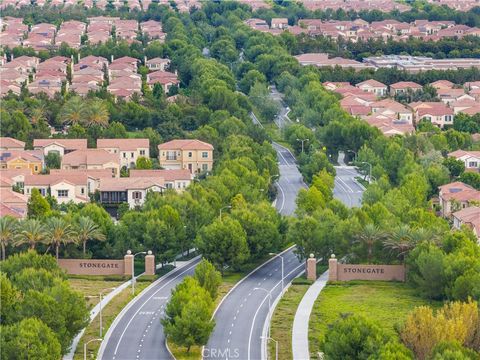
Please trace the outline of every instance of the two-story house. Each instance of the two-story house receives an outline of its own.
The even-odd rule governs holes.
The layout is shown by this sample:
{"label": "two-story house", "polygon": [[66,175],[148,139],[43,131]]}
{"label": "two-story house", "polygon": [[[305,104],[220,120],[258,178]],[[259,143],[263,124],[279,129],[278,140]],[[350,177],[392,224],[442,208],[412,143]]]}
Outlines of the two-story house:
{"label": "two-story house", "polygon": [[212,145],[195,139],[180,139],[178,140],[174,140],[158,145],[159,153],[159,160],[160,166],[166,169],[188,169],[193,174],[197,174],[203,172],[211,171],[213,164],[213,151],[214,149]]}
{"label": "two-story house", "polygon": [[469,171],[480,172],[480,151],[471,151],[461,150],[457,150],[448,154],[449,157],[453,157],[458,160],[463,162],[465,166],[465,170]]}
{"label": "two-story house", "polygon": [[59,154],[61,158],[66,154],[76,150],[83,150],[87,149],[87,139],[34,139],[33,146],[35,150],[41,150],[46,157],[50,152]]}
{"label": "two-story house", "polygon": [[466,184],[462,182],[456,182],[450,183],[439,187],[439,199],[441,207],[442,216],[446,217],[450,217],[452,213],[471,206],[480,202],[480,191],[477,190]]}
{"label": "two-story house", "polygon": [[11,150],[20,151],[24,150],[25,146],[25,142],[9,137],[0,137],[0,151],[7,151]]}
{"label": "two-story house", "polygon": [[137,159],[140,157],[150,158],[150,154],[149,150],[150,148],[150,144],[149,139],[97,139],[97,148],[106,150],[111,154],[117,155],[121,168],[134,168],[136,164]]}
{"label": "two-story house", "polygon": [[168,170],[136,170],[132,169],[129,174],[130,178],[141,178],[139,177],[157,178],[162,179],[164,183],[166,189],[172,189],[178,192],[183,192],[191,183],[193,179],[193,175],[188,169]]}
{"label": "two-story house", "polygon": [[373,79],[369,79],[369,80],[364,81],[355,85],[358,88],[366,92],[373,93],[379,97],[382,97],[387,95],[388,89],[386,85],[380,82]]}
{"label": "two-story house", "polygon": [[44,160],[43,153],[33,150],[34,151],[22,150],[21,151],[15,150],[9,151],[0,151],[0,169],[29,169],[33,174],[41,172],[43,168]]}
{"label": "two-story house", "polygon": [[81,203],[89,202],[87,183],[87,176],[85,172],[80,172],[75,174],[65,174],[59,173],[44,175],[29,175],[25,177],[24,192],[26,196],[30,197],[33,189],[36,187],[43,196],[50,195],[56,199],[59,204],[70,203],[68,202]]}
{"label": "two-story house", "polygon": [[113,177],[119,177],[120,171],[120,164],[118,155],[109,153],[109,152],[103,149],[86,149],[82,150],[77,150],[64,155],[62,159],[61,168],[65,170],[94,170],[109,169]]}
{"label": "two-story house", "polygon": [[148,192],[159,192],[161,193],[166,189],[162,178],[137,177],[139,178],[135,178],[101,179],[99,188],[100,196],[100,203],[107,205],[113,205],[127,202],[130,208],[140,207],[144,204]]}

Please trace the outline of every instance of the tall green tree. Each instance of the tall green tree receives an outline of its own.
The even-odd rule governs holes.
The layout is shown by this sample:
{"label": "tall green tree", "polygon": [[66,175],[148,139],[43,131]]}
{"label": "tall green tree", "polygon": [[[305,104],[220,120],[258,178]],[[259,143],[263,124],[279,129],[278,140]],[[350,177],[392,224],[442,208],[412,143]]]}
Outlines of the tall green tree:
{"label": "tall green tree", "polygon": [[37,188],[33,188],[31,192],[30,198],[27,204],[27,213],[29,218],[39,219],[47,216],[51,212],[50,206],[47,200],[42,196]]}
{"label": "tall green tree", "polygon": [[37,219],[29,219],[22,221],[19,225],[19,229],[21,229],[14,243],[15,246],[20,246],[26,244],[28,245],[30,249],[35,249],[36,245],[43,242],[46,236],[45,228],[41,221]]}
{"label": "tall green tree", "polygon": [[225,217],[222,219],[215,219],[211,224],[206,226],[201,229],[196,239],[197,245],[204,257],[210,261],[223,273],[226,267],[229,266],[236,268],[247,260],[250,254],[248,248],[246,236],[245,232],[239,222],[229,217]]}
{"label": "tall green tree", "polygon": [[78,240],[82,243],[83,251],[83,255],[85,258],[86,250],[86,245],[88,240],[104,241],[106,239],[105,235],[100,228],[90,217],[86,216],[80,216],[77,221],[75,229],[77,236]]}
{"label": "tall green tree", "polygon": [[0,218],[0,236],[1,256],[2,260],[5,260],[6,254],[6,246],[13,244],[17,234],[17,220],[9,216],[4,216]]}
{"label": "tall green tree", "polygon": [[69,124],[73,125],[80,124],[84,122],[86,117],[86,109],[85,100],[78,96],[71,97],[67,102],[66,101],[60,110],[59,117],[61,122],[65,124]]}
{"label": "tall green tree", "polygon": [[77,235],[74,230],[71,224],[70,224],[62,218],[56,217],[52,217],[46,220],[45,228],[46,226],[45,237],[44,241],[50,249],[51,245],[55,250],[56,259],[58,260],[59,256],[59,250],[61,245],[65,245],[77,242]]}
{"label": "tall green tree", "polygon": [[214,301],[217,296],[218,289],[222,281],[220,273],[215,269],[214,265],[204,258],[197,266],[194,273],[194,277],[202,287],[208,291]]}

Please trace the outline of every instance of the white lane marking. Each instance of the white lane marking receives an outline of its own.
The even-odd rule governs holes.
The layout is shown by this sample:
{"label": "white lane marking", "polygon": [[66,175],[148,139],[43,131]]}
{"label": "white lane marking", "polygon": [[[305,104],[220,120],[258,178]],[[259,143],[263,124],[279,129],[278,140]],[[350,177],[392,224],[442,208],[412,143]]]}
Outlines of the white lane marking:
{"label": "white lane marking", "polygon": [[277,185],[281,192],[282,196],[282,200],[280,209],[278,211],[280,214],[284,208],[285,204],[285,194],[283,189],[278,180],[276,184]]}
{"label": "white lane marking", "polygon": [[197,265],[199,263],[195,263],[174,277],[164,284],[149,297],[139,308],[131,318],[125,327],[119,339],[115,348],[114,355],[116,355],[118,348],[125,333],[127,329],[133,320],[137,315],[146,303],[152,299],[157,293],[170,283]]}
{"label": "white lane marking", "polygon": [[[263,305],[270,295],[268,293],[264,298],[260,305],[258,307],[256,311],[252,320],[249,337],[247,355],[247,360],[250,360],[251,343],[255,321],[259,311],[262,307]],[[302,267],[306,266],[302,263],[296,267],[287,274],[278,282],[276,284],[273,288],[270,289],[270,294],[278,285],[282,284],[282,280],[286,278],[291,274],[301,267]]]}

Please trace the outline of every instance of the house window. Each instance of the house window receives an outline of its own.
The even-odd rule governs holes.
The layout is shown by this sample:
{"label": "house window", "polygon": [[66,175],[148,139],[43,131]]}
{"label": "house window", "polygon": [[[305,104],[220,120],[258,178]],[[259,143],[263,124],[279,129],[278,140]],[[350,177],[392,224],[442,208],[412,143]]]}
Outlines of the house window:
{"label": "house window", "polygon": [[188,152],[188,157],[191,158],[192,158],[192,154],[193,156],[192,152]]}
{"label": "house window", "polygon": [[452,121],[452,116],[450,115],[446,116],[445,117],[445,121],[449,122]]}
{"label": "house window", "polygon": [[208,169],[208,164],[202,164],[202,169],[203,171],[207,171]]}
{"label": "house window", "polygon": [[175,151],[167,151],[166,158],[168,160],[177,160],[177,156]]}
{"label": "house window", "polygon": [[59,198],[63,198],[68,197],[68,190],[59,190],[57,191],[57,195]]}
{"label": "house window", "polygon": [[202,152],[202,158],[208,158],[208,152]]}
{"label": "house window", "polygon": [[140,150],[140,155],[143,155],[141,156],[145,155],[145,150]]}
{"label": "house window", "polygon": [[132,151],[131,153],[131,158],[133,158],[134,157],[134,153]]}
{"label": "house window", "polygon": [[468,165],[469,168],[477,168],[478,166],[478,162],[474,161],[476,162],[473,161],[471,162],[469,162]]}
{"label": "house window", "polygon": [[38,171],[38,166],[34,166],[34,170],[37,171]]}
{"label": "house window", "polygon": [[81,193],[83,196],[85,192],[85,188],[82,187],[81,189]]}
{"label": "house window", "polygon": [[127,157],[125,151],[123,154],[123,158],[126,158]]}
{"label": "house window", "polygon": [[132,195],[133,199],[138,200],[142,199],[142,193],[139,191],[134,191]]}

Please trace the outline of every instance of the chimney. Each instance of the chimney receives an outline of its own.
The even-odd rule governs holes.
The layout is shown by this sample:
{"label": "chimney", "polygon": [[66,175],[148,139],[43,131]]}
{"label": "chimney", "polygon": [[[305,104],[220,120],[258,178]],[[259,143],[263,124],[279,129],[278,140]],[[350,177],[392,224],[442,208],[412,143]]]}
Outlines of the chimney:
{"label": "chimney", "polygon": [[77,61],[80,62],[80,51],[77,55]]}
{"label": "chimney", "polygon": [[14,55],[12,51],[11,56],[11,61],[15,60],[14,59]]}
{"label": "chimney", "polygon": [[147,56],[144,56],[144,64],[146,67],[147,61]]}
{"label": "chimney", "polygon": [[115,61],[114,60],[114,55],[111,55],[111,62]]}

